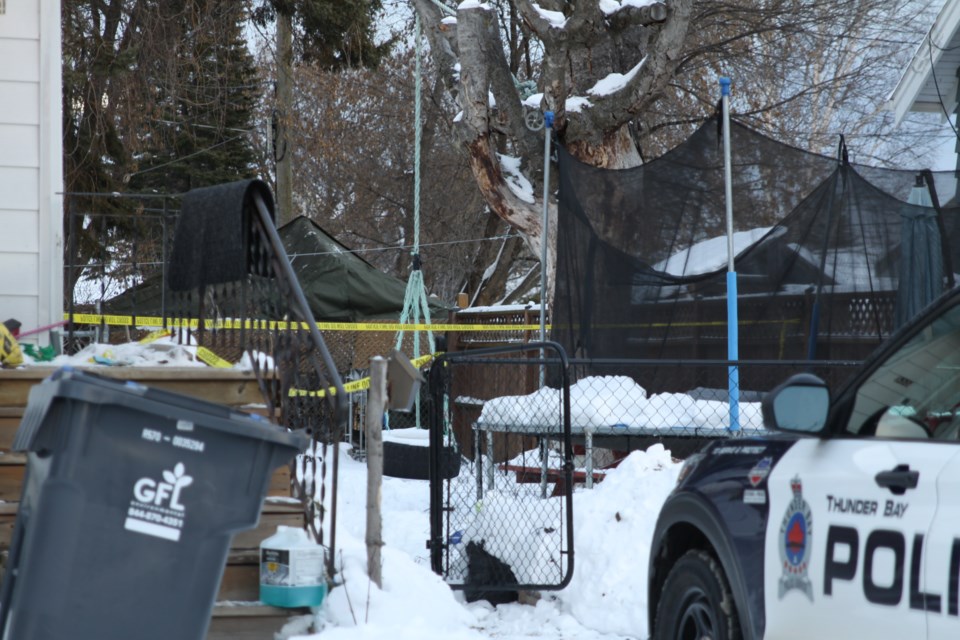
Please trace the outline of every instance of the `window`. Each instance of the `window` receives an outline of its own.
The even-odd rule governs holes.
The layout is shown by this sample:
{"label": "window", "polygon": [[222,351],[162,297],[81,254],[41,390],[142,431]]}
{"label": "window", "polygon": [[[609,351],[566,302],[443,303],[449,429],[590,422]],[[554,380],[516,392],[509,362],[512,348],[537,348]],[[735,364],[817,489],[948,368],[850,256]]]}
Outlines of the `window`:
{"label": "window", "polygon": [[847,433],[899,438],[933,438],[939,440],[960,441],[960,305],[954,305],[946,310],[888,358],[857,391],[854,408],[847,426]]}

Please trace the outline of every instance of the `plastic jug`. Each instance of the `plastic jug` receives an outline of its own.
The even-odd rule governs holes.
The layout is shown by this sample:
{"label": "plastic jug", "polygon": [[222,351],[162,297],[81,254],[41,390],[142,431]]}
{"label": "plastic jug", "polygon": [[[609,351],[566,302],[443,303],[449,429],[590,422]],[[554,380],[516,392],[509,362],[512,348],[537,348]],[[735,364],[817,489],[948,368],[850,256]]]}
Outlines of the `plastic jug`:
{"label": "plastic jug", "polygon": [[280,525],[277,529],[277,533],[263,541],[260,546],[260,600],[265,604],[280,607],[312,607],[321,605],[327,593],[326,550],[311,539],[303,529]]}

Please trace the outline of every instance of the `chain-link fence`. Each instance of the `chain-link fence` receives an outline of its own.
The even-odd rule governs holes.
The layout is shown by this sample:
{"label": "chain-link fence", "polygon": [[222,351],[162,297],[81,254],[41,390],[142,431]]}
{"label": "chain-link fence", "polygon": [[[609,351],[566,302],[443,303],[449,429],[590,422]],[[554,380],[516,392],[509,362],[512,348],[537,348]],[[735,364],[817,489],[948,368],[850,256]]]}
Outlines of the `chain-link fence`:
{"label": "chain-link fence", "polygon": [[[682,459],[701,448],[707,440],[720,437],[757,435],[764,432],[761,405],[763,395],[795,373],[805,372],[819,375],[835,391],[855,373],[861,361],[753,360],[683,360],[571,359],[571,420],[575,444],[593,445],[595,462],[600,465],[615,462],[622,453],[661,442],[676,458]],[[735,403],[729,401],[732,375],[734,375]]]}
{"label": "chain-link fence", "polygon": [[[843,361],[738,361],[568,360],[559,345],[548,343],[447,354],[436,361],[430,373],[432,448],[435,455],[431,503],[431,553],[433,567],[451,586],[465,590],[468,598],[506,598],[523,588],[560,588],[572,572],[572,487],[592,487],[632,451],[660,443],[676,458],[685,458],[712,439],[764,435],[761,411],[762,395],[794,373],[811,372],[829,381],[845,381],[860,363]],[[441,451],[459,451],[463,461],[457,476],[445,479],[440,470]],[[740,381],[731,400],[731,375]]]}
{"label": "chain-link fence", "polygon": [[[516,599],[519,591],[562,588],[571,579],[573,568],[572,484],[576,480],[570,447],[568,370],[565,354],[557,344],[531,345],[480,350],[441,356],[432,366],[429,384],[432,398],[431,425],[431,564],[452,587],[463,590],[468,601],[484,599],[499,603]],[[497,428],[484,428],[477,413],[479,399],[473,396],[479,383],[488,397],[507,397],[520,391],[539,389],[543,380],[551,380],[558,386],[541,388],[537,396],[525,405],[502,403]],[[457,476],[444,479],[443,454],[452,450],[464,457]]]}

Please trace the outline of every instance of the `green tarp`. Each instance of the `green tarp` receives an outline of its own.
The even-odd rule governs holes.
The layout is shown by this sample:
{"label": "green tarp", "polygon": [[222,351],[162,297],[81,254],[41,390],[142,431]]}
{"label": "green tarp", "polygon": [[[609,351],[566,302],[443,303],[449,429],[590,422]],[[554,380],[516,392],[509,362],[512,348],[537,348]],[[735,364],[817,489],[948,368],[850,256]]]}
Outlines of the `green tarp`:
{"label": "green tarp", "polygon": [[[309,218],[302,216],[281,227],[278,231],[295,273],[317,322],[350,322],[376,320],[397,321],[402,313],[406,287],[406,282],[380,271],[328,234]],[[160,316],[164,300],[169,302],[171,298],[169,289],[163,297],[159,278],[153,278],[105,302],[103,313],[146,316]],[[431,318],[435,321],[445,322],[447,306],[433,297],[430,301]],[[167,315],[173,315],[168,306]]]}

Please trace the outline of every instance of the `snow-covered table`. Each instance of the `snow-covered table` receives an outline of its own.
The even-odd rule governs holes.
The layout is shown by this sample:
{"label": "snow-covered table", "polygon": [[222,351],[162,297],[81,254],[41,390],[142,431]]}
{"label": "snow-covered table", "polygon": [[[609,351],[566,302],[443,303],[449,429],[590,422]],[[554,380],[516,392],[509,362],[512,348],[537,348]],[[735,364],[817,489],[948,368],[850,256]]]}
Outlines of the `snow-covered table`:
{"label": "snow-covered table", "polygon": [[[571,424],[571,439],[578,444],[582,443],[584,447],[584,460],[585,483],[588,488],[592,488],[594,476],[594,447],[617,448],[617,443],[632,438],[655,437],[688,438],[709,438],[748,437],[770,433],[766,428],[752,426],[742,427],[734,432],[727,428],[682,425],[668,426],[663,425],[649,426],[618,423],[613,425]],[[545,445],[550,440],[561,440],[564,436],[564,427],[560,421],[540,424],[481,421],[473,423],[474,439],[474,451],[480,451],[481,440],[485,440],[486,452],[494,451],[494,433],[500,433],[541,438],[541,490],[545,497],[550,459]],[[492,456],[486,456],[485,465],[488,488],[493,486],[494,465]]]}
{"label": "snow-covered table", "polygon": [[[731,431],[731,407],[725,399],[704,399],[681,393],[649,394],[631,378],[624,376],[593,377],[581,379],[569,388],[571,436],[586,449],[586,485],[591,487],[593,478],[593,447],[599,440],[612,448],[630,449],[629,439],[653,436],[675,438],[718,438],[765,433],[759,402],[740,402],[737,407],[738,429]],[[475,445],[479,445],[482,438],[486,438],[488,451],[492,451],[493,433],[501,433],[540,437],[542,442],[563,438],[563,395],[560,389],[544,387],[532,393],[521,396],[504,396],[482,401],[483,408],[478,419],[473,425]],[[542,457],[544,493],[547,468],[547,455]],[[487,478],[492,478],[492,460]],[[628,445],[617,447],[618,440]]]}

